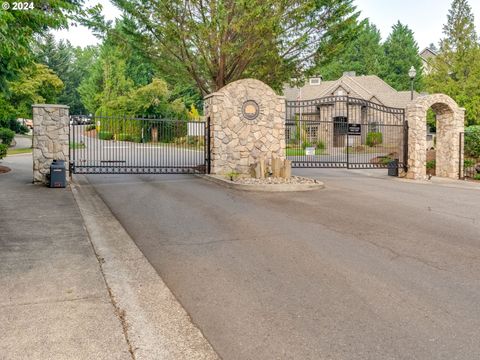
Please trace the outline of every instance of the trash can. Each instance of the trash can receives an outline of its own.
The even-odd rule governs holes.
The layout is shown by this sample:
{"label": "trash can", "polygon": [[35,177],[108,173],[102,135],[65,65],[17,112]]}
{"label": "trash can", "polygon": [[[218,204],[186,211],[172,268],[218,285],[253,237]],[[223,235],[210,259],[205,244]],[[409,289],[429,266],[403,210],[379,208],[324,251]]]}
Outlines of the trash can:
{"label": "trash can", "polygon": [[398,159],[397,159],[390,161],[387,166],[388,168],[388,176],[393,176],[398,177],[399,172],[398,169]]}
{"label": "trash can", "polygon": [[50,180],[49,187],[52,188],[65,188],[66,186],[66,173],[65,164],[64,160],[53,160],[53,161],[50,167]]}

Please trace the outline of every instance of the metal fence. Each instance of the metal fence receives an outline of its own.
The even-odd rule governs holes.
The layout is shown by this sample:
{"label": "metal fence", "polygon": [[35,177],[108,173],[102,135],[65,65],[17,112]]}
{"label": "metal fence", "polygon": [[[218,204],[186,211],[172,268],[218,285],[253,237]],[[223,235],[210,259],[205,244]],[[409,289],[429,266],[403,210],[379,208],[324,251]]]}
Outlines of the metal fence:
{"label": "metal fence", "polygon": [[477,143],[475,137],[471,136],[462,132],[459,139],[460,145],[460,151],[459,156],[460,160],[459,177],[462,179],[467,179],[480,180],[480,158],[478,149],[480,149],[480,144]]}
{"label": "metal fence", "polygon": [[405,168],[407,163],[407,156],[408,127],[405,117],[404,109],[386,107],[367,101],[346,96],[331,96],[319,99],[304,101],[287,101],[286,126],[286,155],[292,162],[292,167],[349,168]]}
{"label": "metal fence", "polygon": [[203,122],[174,119],[162,119],[119,116],[83,116],[73,115],[70,119],[70,149],[71,169],[72,173],[97,174],[136,174],[189,173],[205,173],[208,167],[207,138],[207,124]]}

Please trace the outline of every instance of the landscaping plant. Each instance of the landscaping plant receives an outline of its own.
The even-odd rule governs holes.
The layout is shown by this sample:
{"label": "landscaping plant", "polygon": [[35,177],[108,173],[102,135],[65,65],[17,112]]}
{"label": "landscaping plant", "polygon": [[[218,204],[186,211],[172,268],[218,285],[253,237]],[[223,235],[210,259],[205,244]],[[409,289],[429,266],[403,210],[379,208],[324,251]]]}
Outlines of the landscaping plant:
{"label": "landscaping plant", "polygon": [[0,128],[0,139],[1,143],[9,147],[14,138],[15,134],[16,133],[12,130],[5,128]]}
{"label": "landscaping plant", "polygon": [[0,159],[3,159],[7,154],[8,146],[4,144],[0,144]]}
{"label": "landscaping plant", "polygon": [[380,132],[370,132],[367,134],[366,143],[367,145],[371,147],[378,145],[383,143],[383,134]]}

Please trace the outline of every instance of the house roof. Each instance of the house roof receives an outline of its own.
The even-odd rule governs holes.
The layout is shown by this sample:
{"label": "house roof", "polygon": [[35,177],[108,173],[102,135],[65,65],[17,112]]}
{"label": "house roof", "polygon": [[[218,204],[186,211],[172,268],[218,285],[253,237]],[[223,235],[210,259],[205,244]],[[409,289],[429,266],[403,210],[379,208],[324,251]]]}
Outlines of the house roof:
{"label": "house roof", "polygon": [[425,60],[431,57],[434,57],[438,55],[437,52],[429,48],[425,48],[419,53],[420,57],[421,57]]}
{"label": "house roof", "polygon": [[[323,81],[318,85],[312,85],[308,84],[300,88],[294,88],[287,86],[284,89],[284,95],[286,99],[290,101],[297,100],[311,100],[328,96],[334,95],[336,91],[340,88],[344,90],[351,96],[378,103],[386,106],[400,108],[405,108],[410,101],[410,91],[397,91],[381,79],[375,75],[361,76],[353,76],[344,75],[340,79],[333,81]],[[419,95],[414,91],[414,97]]]}

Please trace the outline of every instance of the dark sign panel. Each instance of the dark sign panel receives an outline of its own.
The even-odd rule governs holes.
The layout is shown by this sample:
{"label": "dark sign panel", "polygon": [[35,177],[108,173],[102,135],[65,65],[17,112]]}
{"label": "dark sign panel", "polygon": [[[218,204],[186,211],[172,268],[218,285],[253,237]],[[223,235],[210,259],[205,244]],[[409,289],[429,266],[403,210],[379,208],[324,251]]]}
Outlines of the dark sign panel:
{"label": "dark sign panel", "polygon": [[348,134],[351,135],[361,135],[361,125],[359,124],[348,124]]}

